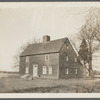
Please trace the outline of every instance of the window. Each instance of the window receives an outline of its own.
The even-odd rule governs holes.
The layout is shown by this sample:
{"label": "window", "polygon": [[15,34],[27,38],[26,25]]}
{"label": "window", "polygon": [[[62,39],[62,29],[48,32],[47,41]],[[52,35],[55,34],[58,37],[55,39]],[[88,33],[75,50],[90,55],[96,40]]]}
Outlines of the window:
{"label": "window", "polygon": [[75,69],[75,74],[77,74],[77,69]]}
{"label": "window", "polygon": [[48,68],[49,70],[48,69],[49,74],[52,74],[52,66],[48,66],[50,67]]}
{"label": "window", "polygon": [[70,73],[69,72],[67,67],[66,70],[66,74]]}
{"label": "window", "polygon": [[74,61],[77,62],[77,58],[75,57]]}
{"label": "window", "polygon": [[30,57],[26,56],[26,62],[29,62],[29,58]]}
{"label": "window", "polygon": [[68,56],[66,56],[66,61],[68,61]]}
{"label": "window", "polygon": [[47,53],[45,56],[45,60],[48,61],[49,59],[49,55]]}
{"label": "window", "polygon": [[66,45],[66,48],[69,49],[69,47],[70,46]]}
{"label": "window", "polygon": [[47,73],[47,69],[46,66],[43,66],[43,74],[46,74]]}
{"label": "window", "polygon": [[30,57],[26,56],[26,71],[25,69],[26,73],[29,73],[29,58]]}
{"label": "window", "polygon": [[28,75],[29,71],[29,66],[26,66],[26,72]]}

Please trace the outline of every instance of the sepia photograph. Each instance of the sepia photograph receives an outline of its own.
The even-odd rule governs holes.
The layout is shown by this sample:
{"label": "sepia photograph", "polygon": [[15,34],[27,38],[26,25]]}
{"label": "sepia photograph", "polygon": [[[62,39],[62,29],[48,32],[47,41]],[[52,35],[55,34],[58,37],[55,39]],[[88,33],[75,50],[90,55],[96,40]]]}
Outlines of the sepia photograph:
{"label": "sepia photograph", "polygon": [[82,3],[76,2],[78,3],[72,2],[71,3],[65,2],[47,2],[17,3],[19,2],[13,3],[8,3],[0,3],[0,93],[6,94],[13,93],[29,93],[27,94],[34,93],[43,94],[47,93],[51,94],[58,93],[63,93],[67,96],[67,93],[86,93],[84,94],[93,93],[100,93],[100,2],[88,3],[84,2]]}

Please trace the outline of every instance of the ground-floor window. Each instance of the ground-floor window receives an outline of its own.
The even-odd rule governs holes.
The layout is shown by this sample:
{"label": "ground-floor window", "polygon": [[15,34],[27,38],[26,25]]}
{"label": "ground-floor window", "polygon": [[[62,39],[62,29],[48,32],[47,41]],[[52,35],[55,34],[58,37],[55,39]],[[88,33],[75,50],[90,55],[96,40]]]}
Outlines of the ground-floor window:
{"label": "ground-floor window", "polygon": [[52,66],[49,66],[48,69],[48,74],[52,74]]}
{"label": "ground-floor window", "polygon": [[79,73],[78,72],[76,67],[75,70],[75,74]]}
{"label": "ground-floor window", "polygon": [[69,72],[68,68],[66,68],[66,74],[70,73]]}
{"label": "ground-floor window", "polygon": [[46,74],[47,74],[47,67],[45,66],[43,66],[43,72],[41,73]]}
{"label": "ground-floor window", "polygon": [[26,72],[28,75],[29,71],[29,66],[26,66]]}

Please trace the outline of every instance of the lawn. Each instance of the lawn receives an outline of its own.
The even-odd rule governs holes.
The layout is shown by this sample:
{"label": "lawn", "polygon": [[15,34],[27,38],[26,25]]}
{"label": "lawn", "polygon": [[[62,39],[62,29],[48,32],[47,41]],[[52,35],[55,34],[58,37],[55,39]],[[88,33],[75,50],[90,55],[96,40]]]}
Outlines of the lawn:
{"label": "lawn", "polygon": [[51,79],[39,79],[29,80],[31,81],[27,80],[24,80],[18,77],[4,77],[0,78],[0,93],[100,93],[100,79],[87,80],[81,79],[61,79],[57,80]]}

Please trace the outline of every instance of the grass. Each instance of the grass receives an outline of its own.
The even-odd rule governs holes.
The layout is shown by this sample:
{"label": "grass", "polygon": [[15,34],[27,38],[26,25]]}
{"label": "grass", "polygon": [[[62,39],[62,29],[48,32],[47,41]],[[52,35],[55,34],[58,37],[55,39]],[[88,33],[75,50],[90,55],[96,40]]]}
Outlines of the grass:
{"label": "grass", "polygon": [[30,81],[21,79],[18,77],[3,77],[1,78],[0,79],[0,93],[100,93],[100,80],[98,79],[91,80],[75,79],[61,79],[57,80],[49,79],[35,79]]}

